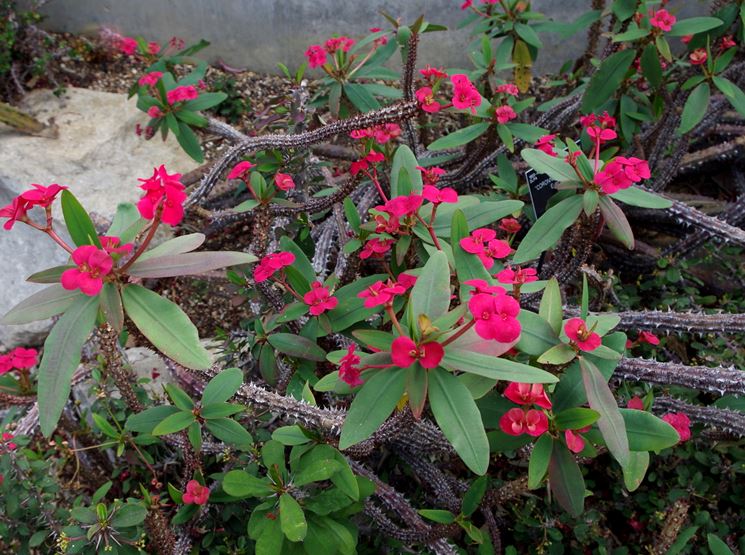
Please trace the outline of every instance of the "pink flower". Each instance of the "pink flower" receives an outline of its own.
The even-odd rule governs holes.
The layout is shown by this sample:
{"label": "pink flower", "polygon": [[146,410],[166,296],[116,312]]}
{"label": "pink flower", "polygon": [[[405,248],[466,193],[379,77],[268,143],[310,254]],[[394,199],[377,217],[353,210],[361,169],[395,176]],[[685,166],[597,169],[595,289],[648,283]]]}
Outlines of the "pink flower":
{"label": "pink flower", "polygon": [[623,171],[627,178],[636,183],[644,179],[650,179],[651,174],[647,161],[634,157],[625,158],[621,156],[617,156],[614,161],[621,165]]}
{"label": "pink flower", "polygon": [[232,169],[227,178],[229,180],[237,179],[241,179],[245,181],[247,176],[251,169],[255,167],[255,165],[249,161],[241,161]]}
{"label": "pink flower", "polygon": [[496,233],[494,230],[486,228],[480,228],[471,232],[470,236],[461,239],[459,244],[466,252],[477,255],[483,253],[485,249],[485,243],[496,238]]}
{"label": "pink flower", "polygon": [[359,298],[365,299],[364,304],[364,308],[371,308],[392,303],[395,296],[403,295],[411,285],[408,285],[409,280],[412,276],[405,275],[409,279],[404,280],[402,278],[405,274],[399,275],[399,282],[395,284],[389,280],[387,282],[377,281],[356,295]]}
{"label": "pink flower", "polygon": [[680,437],[680,442],[688,441],[691,437],[690,427],[691,423],[689,417],[684,413],[668,413],[663,416],[662,419],[673,427]]}
{"label": "pink flower", "polygon": [[184,504],[206,505],[208,501],[210,494],[209,488],[200,484],[195,480],[191,480],[187,483],[186,490],[182,497],[182,500]]}
{"label": "pink flower", "polygon": [[720,40],[719,48],[722,50],[725,50],[736,46],[737,44],[733,39],[732,35],[724,35]]}
{"label": "pink flower", "polygon": [[628,409],[639,410],[644,410],[644,404],[643,400],[636,396],[633,396],[627,403],[627,407]]}
{"label": "pink flower", "polygon": [[676,23],[676,17],[664,9],[660,9],[653,13],[649,18],[650,24],[654,27],[666,32],[669,32],[674,24]]}
{"label": "pink flower", "polygon": [[470,292],[472,296],[480,294],[492,294],[501,295],[507,293],[503,287],[494,285],[489,285],[485,280],[479,279],[471,279],[463,282],[463,285],[467,285],[473,288]]}
{"label": "pink flower", "polygon": [[690,35],[685,35],[680,38],[682,39],[680,39],[683,44],[687,44],[692,40],[693,36],[692,34],[688,34]]}
{"label": "pink flower", "polygon": [[476,87],[470,81],[468,77],[464,74],[456,74],[450,77],[454,88],[452,103],[456,109],[470,109],[473,114],[476,113],[475,107],[479,107],[482,101],[481,96]]}
{"label": "pink flower", "polygon": [[701,65],[705,63],[708,59],[708,55],[706,50],[702,48],[698,48],[689,54],[689,60],[692,65]]}
{"label": "pink flower", "polygon": [[339,37],[333,37],[329,39],[325,42],[325,48],[328,53],[333,55],[340,50],[344,52],[348,52],[355,43],[355,40],[345,36],[341,36]]}
{"label": "pink flower", "polygon": [[546,393],[542,384],[529,384],[525,383],[511,382],[504,392],[504,396],[515,403],[521,405],[529,405],[533,404],[546,409],[551,409],[552,405]]}
{"label": "pink flower", "polygon": [[37,206],[44,207],[50,206],[54,201],[59,193],[68,188],[57,184],[53,184],[47,187],[37,184],[32,184],[33,189],[25,192],[20,195],[24,200],[28,202],[29,207]]}
{"label": "pink flower", "polygon": [[401,129],[399,125],[394,123],[389,123],[372,127],[372,136],[378,144],[384,144],[400,136],[401,132]]}
{"label": "pink flower", "polygon": [[513,84],[509,83],[507,84],[502,84],[497,86],[495,90],[496,93],[504,93],[515,97],[519,95],[519,90],[517,86]]}
{"label": "pink flower", "polygon": [[306,57],[311,68],[315,68],[323,66],[327,60],[327,56],[326,52],[322,46],[318,45],[311,45],[305,52],[304,54]]}
{"label": "pink flower", "polygon": [[339,376],[340,379],[352,387],[356,387],[363,384],[360,375],[361,371],[358,365],[360,364],[361,360],[359,356],[355,354],[356,344],[353,344],[348,347],[347,354],[340,359]]}
{"label": "pink flower", "polygon": [[184,86],[179,86],[167,92],[166,96],[168,104],[171,105],[181,101],[187,101],[197,99],[199,94],[197,88],[192,85],[188,85]]}
{"label": "pink flower", "polygon": [[264,256],[256,266],[254,269],[253,276],[256,283],[260,283],[267,280],[275,273],[292,264],[295,262],[295,255],[290,252],[279,252]]}
{"label": "pink flower", "polygon": [[548,418],[544,412],[533,409],[526,411],[520,408],[513,408],[506,412],[500,419],[500,428],[504,433],[514,436],[518,436],[526,433],[537,438],[548,430]]}
{"label": "pink flower", "polygon": [[466,10],[471,7],[472,7],[473,4],[473,0],[466,0],[461,4],[460,9],[462,10]]}
{"label": "pink flower", "polygon": [[587,329],[585,321],[580,318],[572,318],[565,323],[564,330],[567,336],[573,344],[583,351],[593,351],[601,345],[601,337],[596,333]]}
{"label": "pink flower", "polygon": [[586,115],[580,116],[579,121],[583,128],[586,128],[591,126],[596,122],[597,118],[594,114],[588,114]]}
{"label": "pink flower", "polygon": [[152,41],[148,43],[148,53],[152,55],[155,55],[159,53],[161,48],[159,44],[156,41]]}
{"label": "pink flower", "polygon": [[139,79],[138,84],[141,86],[155,86],[160,79],[164,73],[157,71],[153,71],[155,72],[150,72],[144,75]]}
{"label": "pink flower", "polygon": [[318,316],[328,310],[331,310],[337,306],[338,302],[338,298],[331,296],[328,288],[323,286],[319,281],[314,281],[311,285],[311,290],[304,295],[303,298],[304,302],[310,307],[309,313],[314,316]]}
{"label": "pink flower", "polygon": [[604,111],[602,115],[597,119],[603,128],[615,128],[617,124],[616,119],[609,115],[607,111]]}
{"label": "pink flower", "polygon": [[370,258],[383,258],[386,253],[390,250],[394,240],[392,239],[385,239],[373,238],[366,242],[362,250],[359,255],[360,259],[364,260]]}
{"label": "pink flower", "polygon": [[417,280],[417,277],[406,273],[402,273],[398,276],[396,285],[405,289],[403,290],[407,290],[414,286]]}
{"label": "pink flower", "polygon": [[22,347],[18,347],[9,353],[12,360],[12,365],[18,369],[26,369],[31,368],[37,364],[38,360],[38,353],[36,349],[31,348],[27,349]]}
{"label": "pink flower", "polygon": [[295,188],[295,184],[291,175],[283,173],[277,173],[274,178],[275,185],[282,191],[288,191]]}
{"label": "pink flower", "polygon": [[113,260],[108,253],[92,245],[85,245],[75,249],[72,258],[77,267],[65,270],[60,277],[60,281],[63,287],[68,290],[80,289],[82,293],[91,296],[97,295],[103,287],[103,278],[111,272],[113,265]]}
{"label": "pink flower", "polygon": [[165,168],[162,164],[159,168],[155,169],[153,175],[147,179],[138,179],[144,183],[139,187],[146,192],[137,205],[140,215],[145,219],[153,219],[158,209],[162,208],[161,221],[166,224],[173,226],[178,225],[183,218],[184,213],[183,204],[187,197],[184,191],[185,187],[180,181],[181,173],[168,174]]}
{"label": "pink flower", "polygon": [[660,341],[658,337],[651,333],[646,331],[640,331],[637,341],[639,343],[647,343],[651,345],[659,345]]}
{"label": "pink flower", "polygon": [[441,68],[433,68],[428,64],[425,68],[420,70],[420,74],[427,80],[438,79],[442,79],[447,78],[447,73]]}
{"label": "pink flower", "polygon": [[555,157],[558,155],[554,150],[553,145],[553,141],[557,136],[554,134],[550,134],[542,137],[534,144],[535,148],[540,150],[549,155]]}
{"label": "pink flower", "polygon": [[154,119],[159,118],[163,116],[163,112],[161,111],[160,107],[156,106],[151,106],[147,111],[147,115],[152,118]]}
{"label": "pink flower", "polygon": [[607,163],[594,177],[594,182],[601,187],[602,191],[607,194],[612,194],[620,190],[629,188],[633,182],[627,175],[622,164],[614,160]]}
{"label": "pink flower", "polygon": [[525,269],[518,267],[516,272],[510,266],[497,273],[495,276],[500,283],[517,285],[521,285],[525,283],[530,283],[538,280],[537,271],[533,268],[525,268]]}
{"label": "pink flower", "polygon": [[439,102],[435,99],[433,91],[430,87],[422,87],[416,90],[415,95],[421,109],[426,112],[431,113],[438,112],[442,107]]}
{"label": "pink flower", "polygon": [[519,232],[522,226],[517,219],[513,218],[504,218],[500,221],[499,228],[508,233],[513,234]]}
{"label": "pink flower", "polygon": [[15,436],[12,434],[8,432],[3,432],[1,438],[2,436],[2,441],[6,444],[6,448],[11,451],[16,449],[17,445],[11,441]]}
{"label": "pink flower", "polygon": [[444,355],[444,350],[441,344],[434,342],[425,343],[418,345],[410,338],[401,336],[397,338],[392,342],[391,349],[391,359],[394,364],[402,368],[407,368],[417,360],[424,369],[432,369],[438,366]]}
{"label": "pink flower", "polygon": [[0,375],[7,373],[14,369],[13,360],[11,355],[0,355]]}
{"label": "pink flower", "polygon": [[16,196],[11,203],[0,209],[0,218],[4,217],[9,219],[3,225],[5,230],[10,230],[17,221],[23,221],[27,220],[27,211],[34,206],[20,196]]}
{"label": "pink flower", "polygon": [[133,38],[129,37],[120,37],[117,42],[117,46],[120,51],[126,55],[133,55],[137,51],[138,45],[137,41]]}
{"label": "pink flower", "polygon": [[421,172],[424,185],[435,185],[441,176],[447,172],[445,170],[439,167],[434,166],[427,168],[420,166],[415,167]]}
{"label": "pink flower", "polygon": [[101,245],[105,252],[112,254],[127,254],[131,252],[133,248],[133,243],[128,243],[120,246],[120,238],[112,236],[101,236],[99,238]]}
{"label": "pink flower", "polygon": [[383,211],[395,217],[400,218],[408,216],[412,216],[417,213],[423,202],[423,196],[421,195],[411,194],[413,195],[404,195],[392,198],[383,206],[376,207],[376,210]]}
{"label": "pink flower", "polygon": [[520,336],[521,326],[517,318],[520,308],[519,303],[512,297],[505,294],[490,295],[486,294],[474,294],[468,302],[468,308],[476,322],[475,331],[481,338],[489,340],[493,339],[503,343],[508,343],[514,341]]}
{"label": "pink flower", "polygon": [[494,264],[494,259],[500,259],[508,256],[514,251],[506,241],[499,239],[495,239],[488,242],[483,252],[477,255],[482,261],[487,269],[491,269]]}
{"label": "pink flower", "polygon": [[495,114],[497,118],[498,123],[502,124],[506,124],[511,120],[515,119],[517,116],[512,107],[508,105],[503,105],[495,109]]}
{"label": "pink flower", "polygon": [[447,187],[442,189],[439,189],[431,185],[424,185],[422,193],[423,198],[435,204],[448,203],[458,203],[458,196],[455,190]]}
{"label": "pink flower", "polygon": [[600,143],[616,139],[617,138],[617,134],[614,130],[610,129],[606,129],[595,126],[589,126],[587,130],[588,135],[592,138],[594,142],[600,142]]}
{"label": "pink flower", "polygon": [[565,439],[566,443],[569,450],[574,453],[579,453],[583,450],[585,446],[585,442],[581,435],[571,430],[564,430]]}

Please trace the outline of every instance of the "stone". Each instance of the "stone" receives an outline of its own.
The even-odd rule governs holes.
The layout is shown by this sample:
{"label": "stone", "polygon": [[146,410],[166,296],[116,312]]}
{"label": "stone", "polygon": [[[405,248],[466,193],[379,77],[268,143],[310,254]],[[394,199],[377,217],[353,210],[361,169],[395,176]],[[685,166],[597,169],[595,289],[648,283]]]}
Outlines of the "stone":
{"label": "stone", "polygon": [[[59,138],[53,139],[24,135],[0,124],[0,206],[5,206],[18,194],[28,189],[31,183],[67,185],[88,211],[107,219],[112,218],[118,203],[136,201],[141,194],[137,178],[150,176],[154,166],[164,164],[172,172],[186,173],[198,165],[184,153],[172,136],[165,143],[157,138],[147,141],[134,134],[136,123],[144,124],[148,117],[136,109],[134,98],[128,101],[125,95],[71,88],[59,98],[46,89],[31,92],[24,101],[22,108],[41,121],[54,120],[59,130]],[[0,228],[0,259],[4,262],[0,275],[0,315],[4,314],[19,302],[45,286],[25,282],[26,277],[37,271],[67,262],[66,253],[43,234],[21,223],[17,223],[10,232]],[[0,347],[9,348],[20,345],[40,345],[51,325],[51,321],[15,326],[0,326]],[[61,213],[58,203],[55,209],[56,222],[61,220]]]}

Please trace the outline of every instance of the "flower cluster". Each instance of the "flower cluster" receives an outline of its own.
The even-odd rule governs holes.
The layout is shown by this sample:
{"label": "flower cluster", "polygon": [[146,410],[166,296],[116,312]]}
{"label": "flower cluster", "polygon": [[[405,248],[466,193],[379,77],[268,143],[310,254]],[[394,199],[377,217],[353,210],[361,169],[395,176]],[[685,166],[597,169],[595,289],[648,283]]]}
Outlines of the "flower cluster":
{"label": "flower cluster", "polygon": [[670,14],[666,9],[660,9],[650,14],[649,21],[651,26],[662,31],[667,32],[671,31],[673,25],[676,23],[677,19],[674,15]]}
{"label": "flower cluster", "polygon": [[388,123],[374,126],[364,129],[355,130],[350,133],[350,137],[357,139],[373,138],[375,142],[381,145],[385,144],[399,137],[401,133],[401,129],[399,125],[395,123]]}
{"label": "flower cluster", "polygon": [[104,250],[92,245],[84,245],[76,249],[72,254],[72,258],[77,267],[65,270],[60,277],[60,281],[63,287],[68,290],[80,289],[86,295],[93,296],[98,294],[103,286],[104,278],[111,273],[114,262],[110,254]]}
{"label": "flower cluster", "polygon": [[400,336],[395,339],[392,343],[391,350],[391,359],[393,364],[401,368],[407,368],[417,361],[424,369],[432,369],[437,367],[444,356],[444,348],[440,343],[431,341],[418,344],[408,337]]}
{"label": "flower cluster", "polygon": [[3,432],[1,436],[2,440],[2,443],[0,443],[0,447],[5,450],[12,451],[16,449],[17,445],[11,441],[15,436],[11,433],[7,432]]}
{"label": "flower cluster", "polygon": [[279,189],[286,192],[295,188],[295,184],[293,179],[291,175],[279,172],[275,175],[274,180],[275,186]]}
{"label": "flower cluster", "polygon": [[357,297],[364,299],[364,308],[373,308],[379,306],[392,304],[394,298],[403,294],[416,283],[416,277],[403,273],[398,276],[396,283],[390,279],[386,281],[378,281],[369,286],[358,294]]}
{"label": "flower cluster", "polygon": [[453,92],[452,105],[457,109],[469,109],[473,115],[476,113],[475,108],[481,105],[482,98],[476,87],[465,74],[455,74],[450,77],[453,87]]}
{"label": "flower cluster", "polygon": [[38,360],[38,353],[36,349],[30,348],[17,347],[5,355],[0,355],[0,375],[15,369],[20,370],[26,370],[31,368],[37,364]]}
{"label": "flower cluster", "polygon": [[517,318],[520,311],[519,302],[511,296],[507,295],[503,287],[495,286],[490,286],[481,280],[471,280],[465,284],[477,286],[468,303],[468,308],[473,318],[475,331],[482,339],[493,340],[503,343],[511,343],[519,338],[521,331],[521,325]]}
{"label": "flower cluster", "polygon": [[162,77],[163,73],[159,71],[154,71],[148,73],[144,75],[137,81],[140,86],[147,86],[154,87],[160,79]]}
{"label": "flower cluster", "polygon": [[360,377],[361,371],[358,365],[360,364],[362,358],[355,354],[356,345],[352,344],[348,348],[347,354],[340,359],[339,376],[340,379],[352,387],[356,387],[363,384],[363,382]]}
{"label": "flower cluster", "polygon": [[534,405],[546,409],[551,409],[551,403],[541,384],[530,384],[511,382],[503,393],[509,400],[521,406],[521,408],[513,408],[507,411],[500,419],[499,424],[502,431],[509,435],[516,436],[527,434],[537,437],[548,431],[548,419],[544,411],[527,407]]}
{"label": "flower cluster", "polygon": [[35,207],[39,207],[48,209],[62,190],[68,188],[57,184],[53,184],[47,187],[37,184],[32,184],[33,189],[22,193],[13,199],[11,203],[0,209],[0,218],[8,218],[3,227],[9,231],[17,221],[28,222],[27,212]]}
{"label": "flower cluster", "polygon": [[255,165],[249,161],[240,161],[229,173],[227,179],[230,180],[237,179],[246,180],[246,178],[251,169],[255,167]]}
{"label": "flower cluster", "polygon": [[202,485],[196,480],[190,480],[187,484],[185,493],[182,496],[182,500],[184,504],[207,505],[210,494],[210,491],[208,487]]}
{"label": "flower cluster", "polygon": [[691,424],[690,418],[684,413],[668,413],[662,416],[662,419],[673,427],[680,437],[680,442],[688,441],[691,437],[691,432],[690,428]]}
{"label": "flower cluster", "polygon": [[652,177],[647,161],[634,157],[625,158],[627,157],[618,156],[604,165],[602,170],[596,173],[594,180],[596,184],[600,186],[602,191],[607,194],[612,194],[620,190],[630,188],[633,184]]}
{"label": "flower cluster", "polygon": [[329,289],[318,281],[314,281],[311,285],[311,290],[306,293],[303,297],[303,301],[310,307],[309,310],[310,314],[314,316],[318,316],[322,314],[327,310],[331,310],[337,306],[338,302],[338,298],[331,296]]}
{"label": "flower cluster", "polygon": [[142,217],[149,220],[154,219],[160,209],[160,220],[168,225],[175,226],[181,222],[184,214],[183,203],[187,197],[184,191],[185,187],[181,182],[181,173],[168,174],[164,165],[154,169],[153,175],[146,179],[137,179],[144,183],[140,186],[146,193],[136,205]]}
{"label": "flower cluster", "polygon": [[496,231],[488,228],[480,228],[473,231],[469,236],[460,240],[460,246],[467,252],[476,255],[483,263],[487,269],[491,269],[494,265],[494,259],[501,259],[510,255],[513,251],[510,245],[506,241],[496,238]]}
{"label": "flower cluster", "polygon": [[192,85],[186,85],[184,86],[179,86],[167,92],[166,98],[169,105],[175,105],[177,102],[193,100],[199,97],[199,93],[196,87]]}
{"label": "flower cluster", "polygon": [[255,267],[253,272],[253,276],[256,283],[260,283],[270,278],[278,271],[280,271],[285,267],[289,266],[295,262],[295,255],[290,252],[281,252],[265,255]]}

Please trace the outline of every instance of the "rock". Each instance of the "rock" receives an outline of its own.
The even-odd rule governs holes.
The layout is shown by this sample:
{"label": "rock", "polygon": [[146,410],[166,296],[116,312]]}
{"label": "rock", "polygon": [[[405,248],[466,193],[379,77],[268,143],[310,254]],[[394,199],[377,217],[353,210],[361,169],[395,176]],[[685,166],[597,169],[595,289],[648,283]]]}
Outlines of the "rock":
{"label": "rock", "polygon": [[174,381],[174,379],[161,356],[148,348],[142,347],[134,347],[126,349],[126,358],[131,366],[138,379],[145,378],[152,380],[143,386],[151,393],[157,395],[162,396],[164,391],[163,386]]}
{"label": "rock", "polygon": [[[119,202],[136,201],[140,195],[137,178],[150,176],[155,165],[165,164],[170,171],[184,173],[196,167],[196,163],[187,156],[172,137],[165,143],[156,138],[146,142],[134,133],[135,124],[147,122],[147,117],[136,109],[134,99],[128,101],[125,95],[71,88],[59,98],[45,90],[34,91],[25,99],[23,109],[41,121],[54,120],[59,130],[59,139],[51,139],[25,135],[0,124],[0,207],[7,205],[16,195],[28,189],[31,183],[67,185],[87,210],[108,219],[112,217]],[[45,268],[66,263],[66,253],[43,234],[19,222],[9,232],[0,228],[0,257],[4,262],[0,277],[0,316],[19,302],[44,286],[24,282],[27,276]],[[0,326],[0,347],[11,348],[17,345],[40,345],[52,321],[16,326]],[[55,211],[57,218],[62,218],[58,205]]]}

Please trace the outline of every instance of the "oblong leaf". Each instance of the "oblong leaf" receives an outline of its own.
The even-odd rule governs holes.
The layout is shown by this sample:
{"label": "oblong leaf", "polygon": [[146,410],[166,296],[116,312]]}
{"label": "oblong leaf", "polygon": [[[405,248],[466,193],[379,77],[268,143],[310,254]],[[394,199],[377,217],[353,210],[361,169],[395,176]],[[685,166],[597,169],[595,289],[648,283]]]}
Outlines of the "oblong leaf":
{"label": "oblong leaf", "polygon": [[584,511],[585,482],[580,469],[571,452],[563,444],[556,442],[553,447],[551,454],[549,466],[549,484],[554,496],[561,506],[573,516],[577,517]]}
{"label": "oblong leaf", "polygon": [[234,470],[229,472],[224,476],[222,486],[225,492],[234,497],[263,497],[271,494],[272,490],[269,486],[268,480],[256,477],[242,470]]}
{"label": "oblong leaf", "polygon": [[176,237],[166,241],[147,251],[139,257],[138,262],[146,260],[150,258],[168,255],[187,253],[197,249],[204,243],[206,236],[201,233],[194,233]]}
{"label": "oblong leaf", "polygon": [[288,493],[285,493],[280,496],[279,504],[280,512],[280,521],[281,529],[287,539],[292,542],[298,542],[303,540],[307,533],[308,526],[302,509],[296,500]]}
{"label": "oblong leaf", "polygon": [[247,253],[228,251],[219,251],[217,252],[201,252],[170,255],[149,258],[143,261],[139,260],[128,269],[127,273],[135,277],[146,278],[157,278],[200,274],[210,271],[236,265],[253,263],[257,260],[255,256]]}
{"label": "oblong leaf", "polygon": [[710,95],[710,88],[708,83],[703,82],[694,89],[686,100],[681,117],[681,121],[678,129],[678,133],[683,134],[692,130],[702,119],[707,112]]}
{"label": "oblong leaf", "polygon": [[619,206],[614,203],[608,196],[602,195],[599,200],[599,207],[602,214],[608,227],[616,238],[624,244],[630,250],[634,250],[634,237],[629,223],[625,215]]}
{"label": "oblong leaf", "polygon": [[576,221],[582,210],[582,195],[575,195],[563,200],[548,210],[536,221],[522,240],[513,257],[513,264],[521,264],[537,257],[557,243],[564,231]]}
{"label": "oblong leaf", "polygon": [[61,205],[66,226],[71,237],[76,245],[80,246],[85,245],[93,245],[101,247],[97,232],[88,214],[73,194],[68,190],[63,190],[61,196]]}
{"label": "oblong leaf", "polygon": [[426,149],[433,151],[448,149],[457,147],[469,143],[482,135],[487,131],[491,124],[490,122],[479,123],[457,130],[434,141]]}
{"label": "oblong leaf", "polygon": [[229,418],[215,418],[206,420],[205,425],[212,434],[223,442],[233,444],[241,448],[249,448],[253,443],[253,439],[250,433],[237,422]]}
{"label": "oblong leaf", "polygon": [[324,361],[326,357],[325,351],[319,347],[316,343],[304,337],[288,333],[276,333],[268,336],[267,339],[270,345],[280,352],[296,358],[310,360],[320,362]]}
{"label": "oblong leaf", "polygon": [[693,17],[691,18],[683,19],[678,21],[673,25],[671,30],[666,35],[675,37],[696,34],[716,28],[723,24],[722,20],[715,17]]}
{"label": "oblong leaf", "polygon": [[238,368],[229,368],[222,371],[209,381],[205,388],[202,397],[202,407],[212,404],[225,402],[233,396],[243,383],[243,372]]}
{"label": "oblong leaf", "polygon": [[547,175],[558,182],[567,182],[578,181],[579,178],[573,168],[561,158],[552,156],[540,150],[536,149],[526,148],[521,151],[521,155],[525,162],[537,172],[543,174]]}
{"label": "oblong leaf", "polygon": [[192,369],[208,369],[212,363],[210,353],[200,344],[197,330],[188,317],[177,305],[161,296],[138,285],[127,285],[122,290],[122,298],[125,310],[140,331],[164,354],[180,364]]}
{"label": "oblong leaf", "polygon": [[137,414],[130,415],[125,424],[125,429],[135,432],[142,433],[151,433],[154,428],[166,418],[178,412],[180,412],[178,408],[172,405],[163,405],[149,408]]}
{"label": "oblong leaf", "polygon": [[581,113],[591,113],[604,104],[619,88],[636,56],[636,50],[632,48],[614,53],[604,60],[599,68],[593,75],[582,99]]}
{"label": "oblong leaf", "polygon": [[544,434],[539,437],[534,446],[530,456],[528,470],[528,489],[535,489],[541,484],[548,470],[554,442],[549,434]]}
{"label": "oblong leaf", "polygon": [[558,381],[557,377],[543,370],[502,358],[486,355],[476,352],[457,349],[451,347],[446,349],[445,354],[442,360],[442,365],[450,368],[472,373],[489,378],[507,381],[513,381],[525,383],[554,383]]}
{"label": "oblong leaf", "polygon": [[670,424],[650,413],[642,410],[626,409],[619,409],[624,420],[629,442],[629,450],[634,451],[658,451],[676,445],[679,441],[679,435]]}
{"label": "oblong leaf", "polygon": [[450,302],[450,270],[446,254],[440,250],[432,254],[419,275],[411,291],[409,308],[415,320],[421,315],[427,315],[432,321],[447,312]]}
{"label": "oblong leaf", "polygon": [[55,284],[36,292],[19,303],[2,317],[0,324],[5,325],[23,324],[52,317],[65,311],[78,299],[86,296],[78,290],[68,291],[59,284]]}
{"label": "oblong leaf", "polygon": [[197,420],[196,419],[193,413],[185,411],[178,411],[164,419],[154,427],[151,433],[156,436],[174,433],[185,429]]}
{"label": "oblong leaf", "polygon": [[35,273],[26,278],[26,281],[34,283],[47,284],[59,283],[60,281],[61,275],[65,270],[77,267],[72,265],[60,265],[43,270]]}
{"label": "oblong leaf", "polygon": [[628,188],[620,190],[610,196],[615,199],[632,206],[661,209],[672,207],[672,201],[655,194],[642,189],[636,186],[632,186]]}

